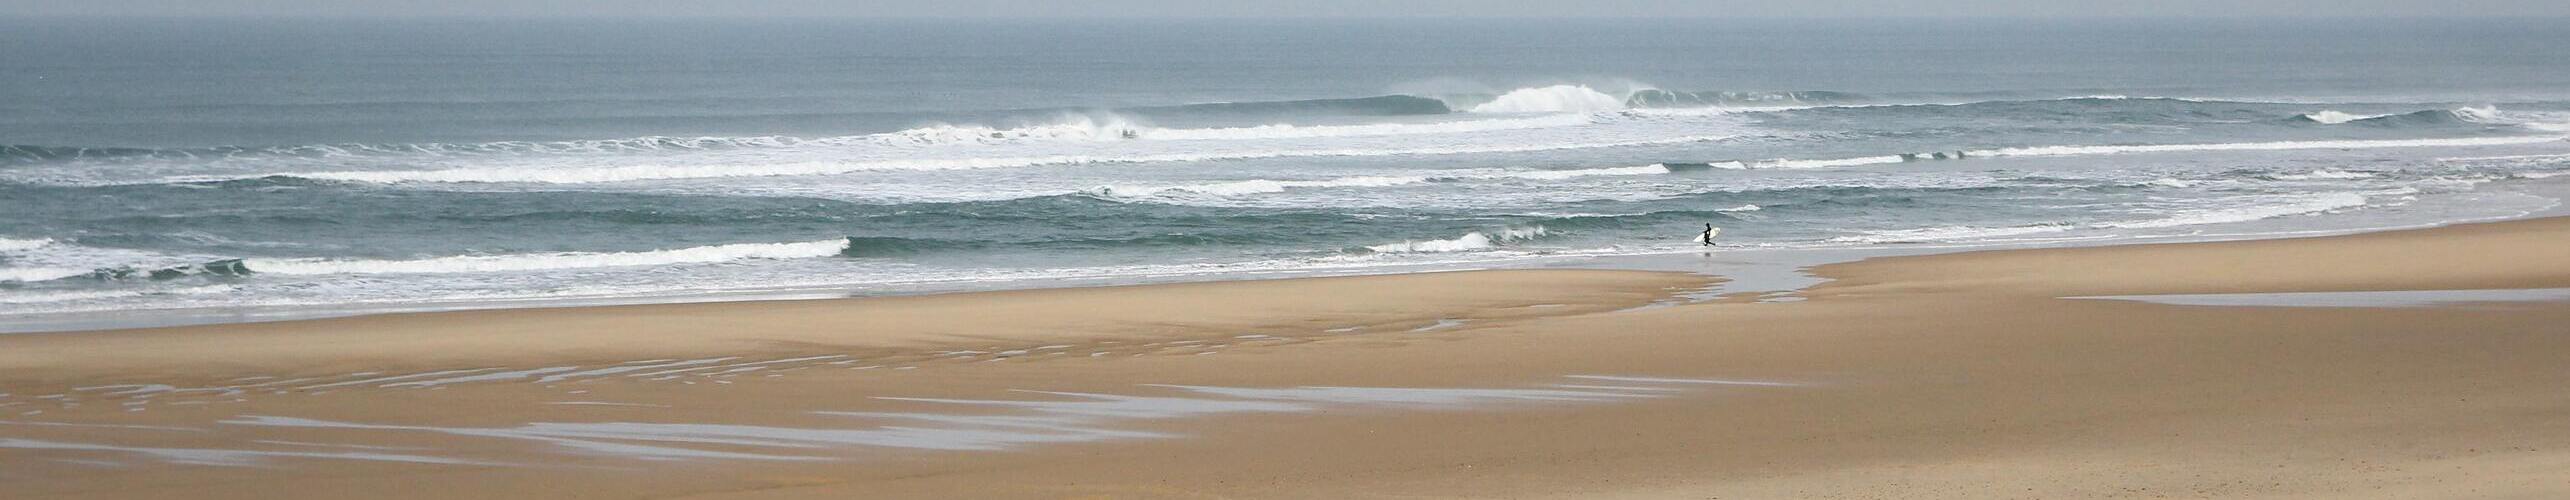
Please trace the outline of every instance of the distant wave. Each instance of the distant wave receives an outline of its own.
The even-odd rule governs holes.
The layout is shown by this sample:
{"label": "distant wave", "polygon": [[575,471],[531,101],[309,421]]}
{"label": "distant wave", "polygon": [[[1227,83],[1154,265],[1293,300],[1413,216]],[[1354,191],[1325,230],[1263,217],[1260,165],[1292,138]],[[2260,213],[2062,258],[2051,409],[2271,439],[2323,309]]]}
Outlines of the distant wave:
{"label": "distant wave", "polygon": [[1363,247],[1369,251],[1379,253],[1437,253],[1460,252],[1491,249],[1503,244],[1527,241],[1549,236],[1550,232],[1541,225],[1521,228],[1506,228],[1490,232],[1474,231],[1452,239],[1434,240],[1416,240]]}
{"label": "distant wave", "polygon": [[1786,107],[1849,104],[1873,101],[1875,98],[1861,94],[1824,91],[1749,92],[1713,91],[1695,92],[1642,89],[1625,98],[1628,108],[1766,107]]}
{"label": "distant wave", "polygon": [[2563,136],[2510,136],[2506,137],[2370,140],[2284,141],[2274,142],[2135,145],[2052,146],[2007,148],[1969,152],[1974,156],[2059,156],[2170,152],[2227,151],[2261,151],[2317,149],[2352,149],[2479,146],[2533,144],[2563,141]]}
{"label": "distant wave", "polygon": [[1148,126],[1121,115],[1094,113],[1065,115],[1048,122],[1005,128],[976,125],[937,124],[878,134],[813,138],[778,136],[730,137],[662,137],[540,142],[303,145],[282,147],[230,147],[164,149],[63,147],[15,145],[0,146],[0,161],[32,162],[94,160],[196,160],[282,158],[330,159],[411,155],[440,157],[515,154],[591,154],[737,150],[762,148],[877,146],[941,146],[1035,142],[1182,141],[1232,141],[1472,133],[1580,126],[1596,122],[1594,117],[1577,113],[1515,118],[1487,118],[1436,122],[1333,125],[1301,125],[1282,123],[1252,126],[1207,128],[1164,128]]}
{"label": "distant wave", "polygon": [[1356,176],[1311,180],[1273,180],[1263,179],[1182,185],[1135,187],[1103,186],[1083,192],[1096,197],[1127,200],[1178,195],[1237,196],[1283,192],[1291,189],[1347,187],[1386,187],[1450,181],[1505,179],[1555,180],[1583,177],[1666,174],[1672,171],[1668,166],[1654,164],[1642,166],[1560,170],[1498,171],[1483,170],[1410,176]]}
{"label": "distant wave", "polygon": [[[681,179],[823,175],[870,171],[945,170],[1317,157],[1356,157],[1508,153],[1664,145],[1719,141],[1739,137],[1731,134],[1658,139],[1577,143],[1363,149],[1284,149],[1210,153],[1174,153],[1121,156],[1064,155],[1031,157],[786,162],[754,165],[636,165],[601,167],[533,168],[474,167],[438,170],[384,170],[262,174],[234,177],[165,179],[161,182],[204,183],[335,181],[377,183],[497,183],[579,184]],[[1835,168],[1983,157],[2072,156],[2183,152],[2498,146],[2564,141],[2560,135],[2413,139],[2288,141],[2233,143],[2029,146],[1968,151],[1915,153],[1812,159],[1789,158],[1662,162],[1659,167],[1668,171]],[[1238,181],[1203,186],[1103,187],[1090,193],[1115,197],[1149,196],[1175,191],[1228,195],[1274,192],[1300,187],[1383,186],[1435,181],[1440,176],[1368,176],[1357,178],[1309,181]],[[1535,179],[1650,173],[1649,167],[1617,167],[1625,170],[1607,172],[1545,171],[1510,173],[1502,176]]]}
{"label": "distant wave", "polygon": [[[441,156],[528,154],[586,154],[726,150],[812,146],[969,144],[1035,140],[1232,140],[1454,133],[1583,125],[1591,114],[1641,108],[1676,109],[1859,101],[1860,95],[1830,92],[1681,92],[1646,89],[1616,96],[1578,84],[1515,89],[1501,94],[1428,97],[1408,95],[1251,102],[1226,102],[1095,110],[1063,109],[1010,111],[1036,119],[1005,126],[964,123],[933,123],[891,132],[825,137],[763,136],[723,137],[650,136],[606,139],[464,143],[321,144],[270,146],[223,146],[180,148],[140,148],[28,145],[0,145],[0,162],[25,162],[152,159],[167,160],[203,160],[233,158],[340,158],[418,155]],[[1251,127],[1167,128],[1147,125],[1147,116],[1235,115],[1242,118],[1272,117],[1281,120],[1319,115],[1348,116],[1399,116],[1456,114],[1460,113],[1509,113],[1554,115],[1519,119],[1483,118],[1440,122],[1325,125],[1304,125],[1281,121]]]}
{"label": "distant wave", "polygon": [[943,145],[1039,141],[1112,141],[1135,140],[1174,141],[1259,140],[1466,133],[1578,126],[1594,123],[1593,117],[1577,114],[1560,114],[1522,118],[1495,118],[1419,123],[1384,123],[1337,125],[1300,125],[1285,123],[1237,127],[1197,128],[1163,128],[1144,125],[1128,117],[1112,114],[1095,113],[1064,116],[1052,122],[1011,128],[995,128],[979,125],[932,125],[878,135],[832,140],[836,143],[868,141],[890,144]]}
{"label": "distant wave", "polygon": [[1690,92],[1643,88],[1620,93],[1610,93],[1587,85],[1565,84],[1514,89],[1461,109],[1471,113],[1571,113],[1590,114],[1631,111],[1643,114],[1687,114],[1691,111],[1718,112],[1815,106],[1863,102],[1870,99],[1859,94],[1818,91],[1766,92],[1728,92],[1722,91]]}
{"label": "distant wave", "polygon": [[524,183],[575,184],[683,179],[825,175],[870,171],[905,170],[944,170],[1204,161],[1312,157],[1359,157],[1507,153],[1661,145],[1719,141],[1736,135],[1706,135],[1657,139],[1571,143],[1474,146],[1441,146],[1371,149],[1264,150],[1217,153],[1175,153],[1120,156],[1069,155],[1005,158],[967,158],[859,161],[809,161],[748,165],[645,165],[561,168],[464,168],[437,170],[388,170],[266,174],[216,179],[188,178],[173,179],[180,182],[200,182],[280,176],[324,180],[381,183]]}
{"label": "distant wave", "polygon": [[1299,115],[1320,113],[1350,115],[1417,115],[1444,114],[1454,112],[1444,100],[1410,95],[1384,95],[1358,98],[1332,98],[1274,101],[1222,102],[1128,108],[1125,111],[1166,114]]}
{"label": "distant wave", "polygon": [[2365,115],[2348,113],[2331,110],[2324,110],[2296,116],[2296,120],[2311,123],[2330,125],[2352,124],[2382,126],[2423,126],[2462,123],[2486,123],[2498,121],[2500,113],[2495,107],[2465,107],[2448,110],[2425,110],[2406,113]]}

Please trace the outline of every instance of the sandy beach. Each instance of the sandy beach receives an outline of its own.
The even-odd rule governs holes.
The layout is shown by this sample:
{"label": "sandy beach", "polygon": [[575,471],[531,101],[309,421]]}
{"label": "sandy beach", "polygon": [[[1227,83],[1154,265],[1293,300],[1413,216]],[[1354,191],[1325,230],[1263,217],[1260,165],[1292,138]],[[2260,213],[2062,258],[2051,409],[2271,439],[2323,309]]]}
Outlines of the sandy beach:
{"label": "sandy beach", "polygon": [[2570,301],[2479,300],[2394,307],[2229,307],[2070,297],[2196,294],[2570,288],[2570,217],[2316,238],[1994,251],[1874,259],[1810,269],[1828,281],[1787,302],[1674,300],[1720,277],[1635,271],[1507,270],[821,300],[420,313],[282,322],[0,336],[0,497],[25,498],[2328,498],[2570,498],[2570,316]]}

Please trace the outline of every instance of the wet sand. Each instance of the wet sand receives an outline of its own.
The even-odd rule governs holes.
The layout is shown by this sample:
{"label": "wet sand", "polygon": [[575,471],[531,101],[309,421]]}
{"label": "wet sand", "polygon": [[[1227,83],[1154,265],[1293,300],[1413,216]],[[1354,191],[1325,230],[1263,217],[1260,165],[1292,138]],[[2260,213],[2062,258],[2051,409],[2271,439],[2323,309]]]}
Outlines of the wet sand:
{"label": "wet sand", "polygon": [[0,489],[25,498],[2553,498],[2570,496],[2570,302],[2493,302],[2407,307],[2222,307],[2060,297],[2115,295],[2570,287],[2570,219],[2556,218],[2326,238],[2004,251],[1877,259],[1814,269],[1830,281],[1785,304],[1736,300],[1635,309],[1708,283],[1704,276],[1620,271],[1500,271],[966,294],[902,298],[439,313],[128,331],[0,336]]}

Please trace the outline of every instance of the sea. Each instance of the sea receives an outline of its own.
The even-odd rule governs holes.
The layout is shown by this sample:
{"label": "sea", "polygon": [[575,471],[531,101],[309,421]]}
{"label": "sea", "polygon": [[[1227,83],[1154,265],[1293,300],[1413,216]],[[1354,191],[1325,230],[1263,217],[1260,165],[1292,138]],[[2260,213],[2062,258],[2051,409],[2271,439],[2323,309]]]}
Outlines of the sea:
{"label": "sea", "polygon": [[219,322],[377,311],[915,293],[1047,286],[1505,267],[1635,255],[1700,254],[1703,225],[1722,227],[1719,252],[2103,243],[2183,238],[2288,236],[2506,219],[2557,210],[2570,152],[2570,23],[2539,19],[1853,20],[1661,19],[1301,20],[397,19],[0,18],[0,331]]}

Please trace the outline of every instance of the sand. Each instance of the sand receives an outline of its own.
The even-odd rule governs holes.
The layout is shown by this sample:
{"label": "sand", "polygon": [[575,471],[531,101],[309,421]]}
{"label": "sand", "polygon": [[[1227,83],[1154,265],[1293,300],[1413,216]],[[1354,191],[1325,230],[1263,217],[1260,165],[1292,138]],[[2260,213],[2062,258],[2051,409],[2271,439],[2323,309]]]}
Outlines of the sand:
{"label": "sand", "polygon": [[[2388,308],[2200,307],[2057,297],[2138,294],[2570,287],[2570,219],[2555,218],[2325,238],[2002,251],[1877,259],[1814,269],[1830,280],[1791,303],[1722,302],[1635,308],[1708,283],[1701,276],[1621,271],[1528,270],[985,293],[898,298],[440,313],[0,338],[0,496],[38,498],[2570,498],[2570,318],[2570,304],[2551,302]],[[409,428],[328,429],[288,418]],[[643,365],[666,366],[542,382],[544,378]]]}

